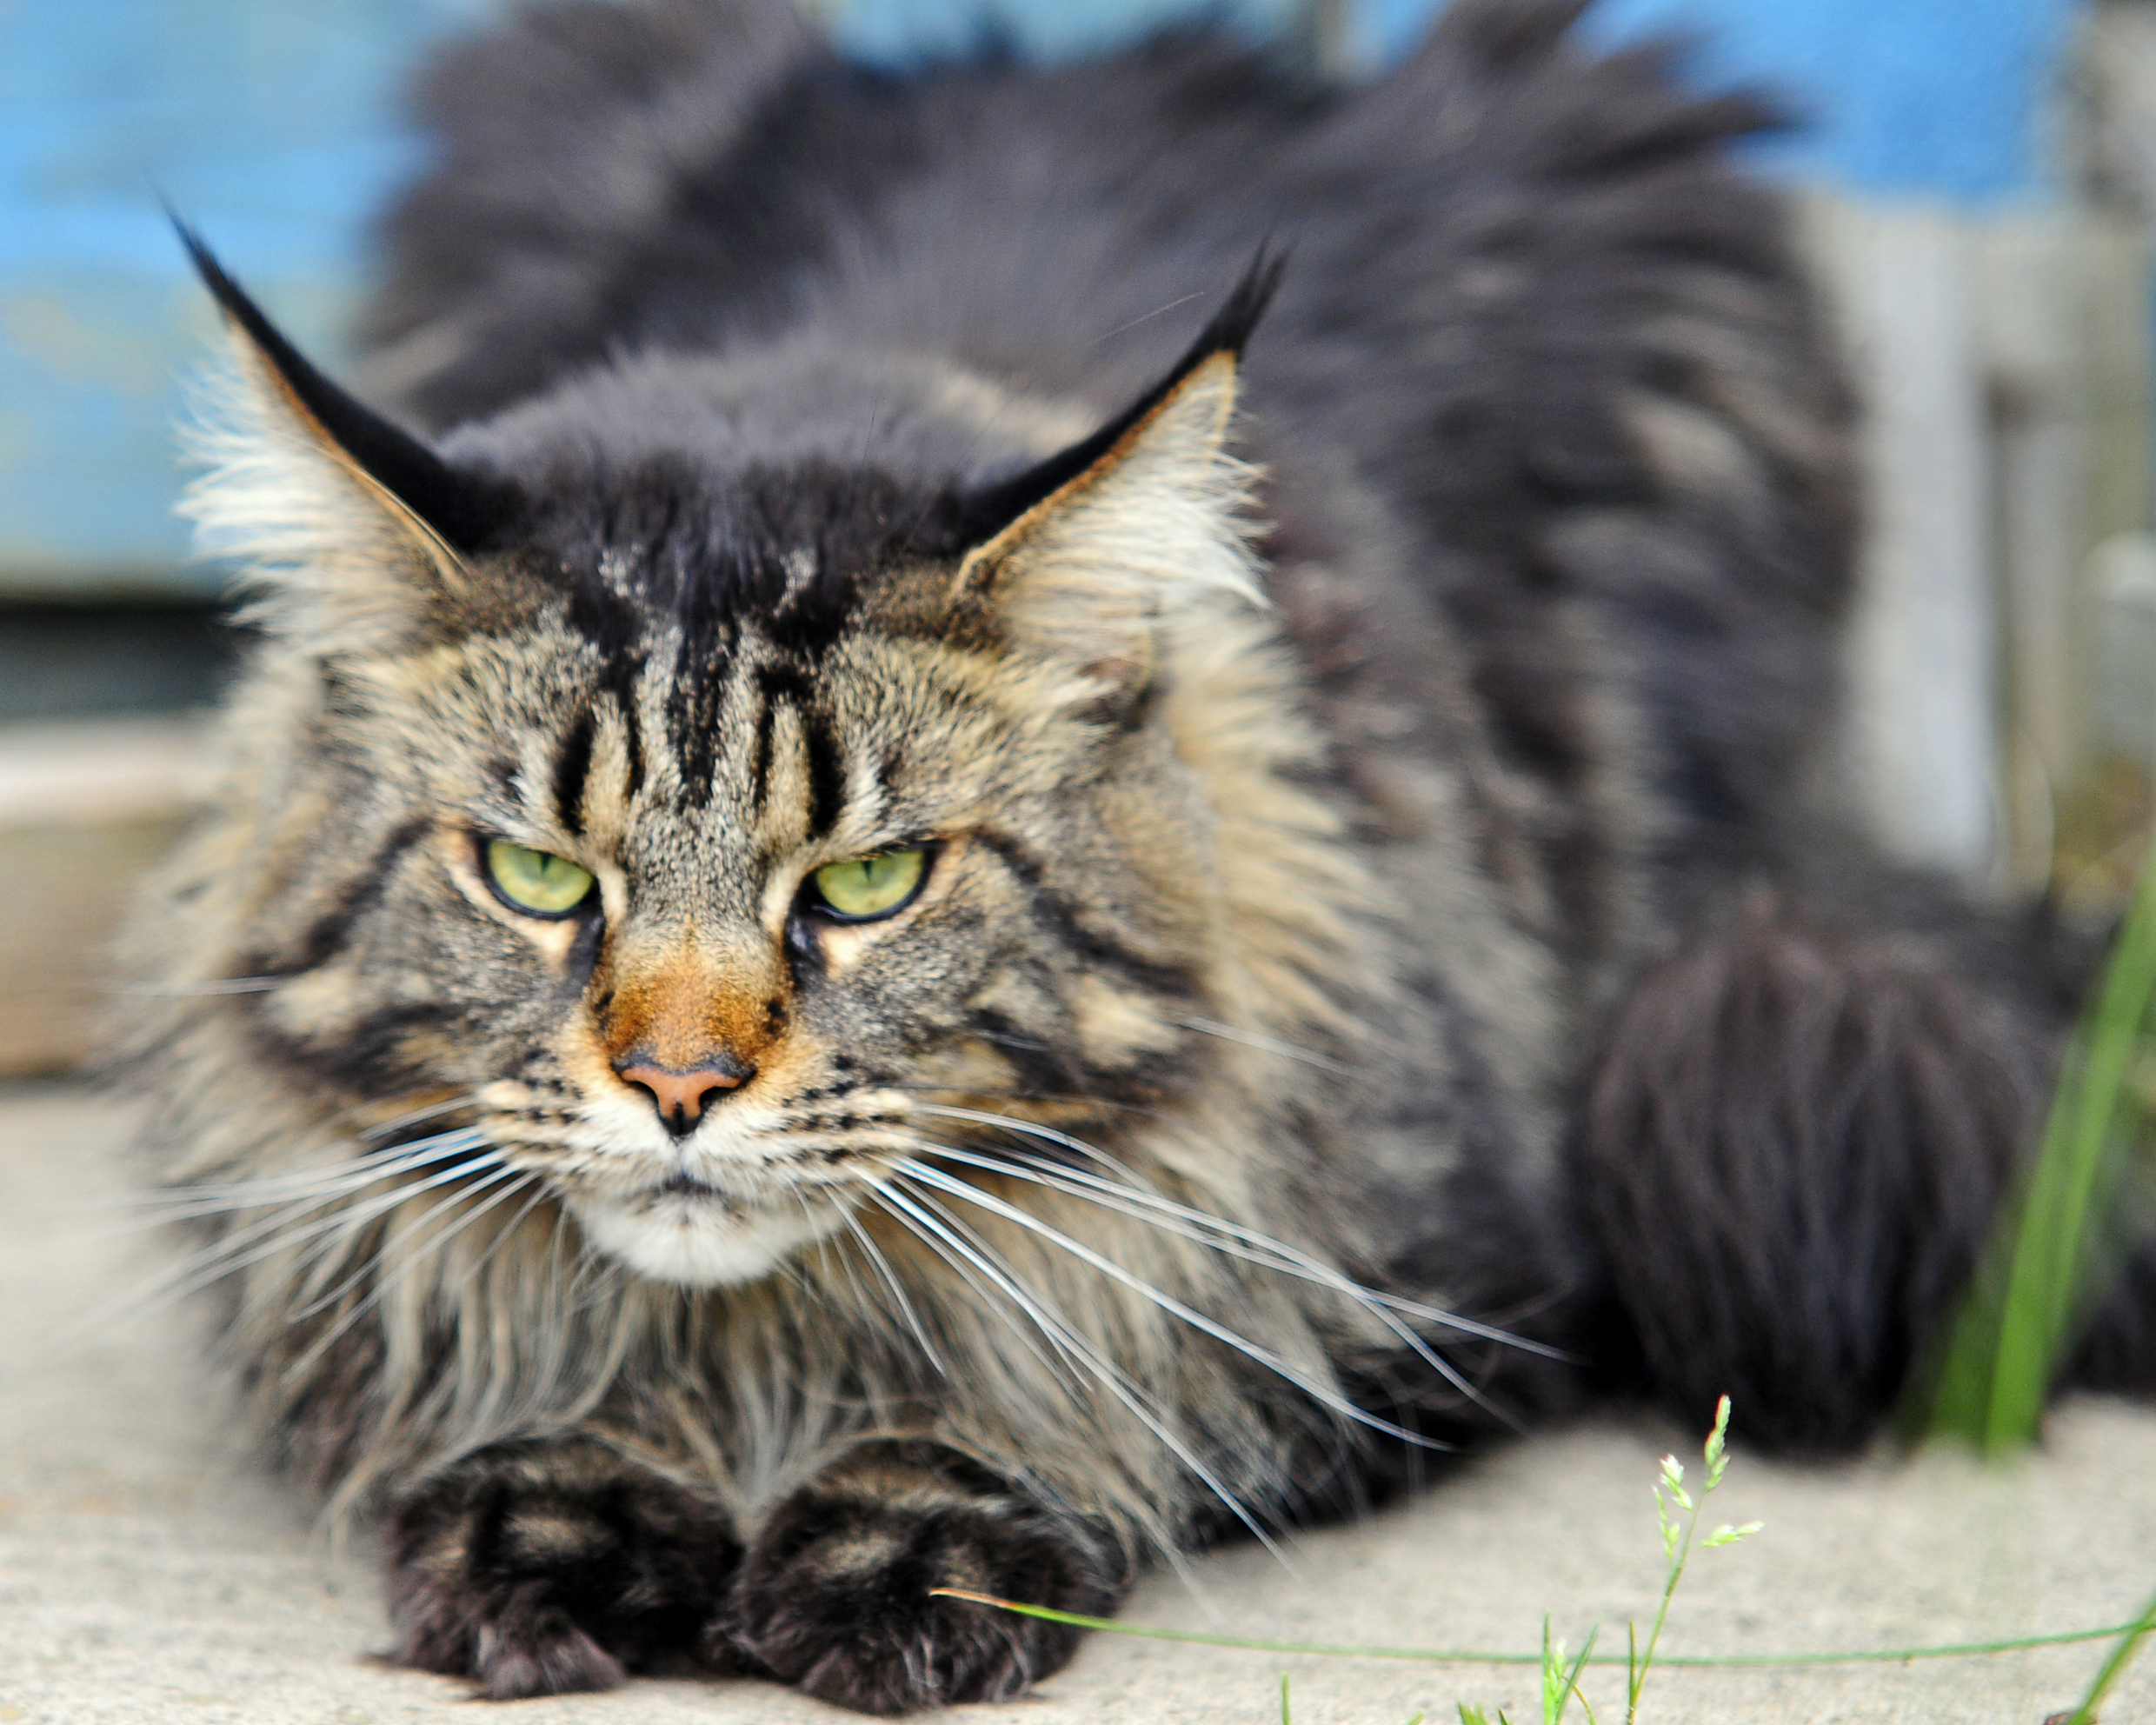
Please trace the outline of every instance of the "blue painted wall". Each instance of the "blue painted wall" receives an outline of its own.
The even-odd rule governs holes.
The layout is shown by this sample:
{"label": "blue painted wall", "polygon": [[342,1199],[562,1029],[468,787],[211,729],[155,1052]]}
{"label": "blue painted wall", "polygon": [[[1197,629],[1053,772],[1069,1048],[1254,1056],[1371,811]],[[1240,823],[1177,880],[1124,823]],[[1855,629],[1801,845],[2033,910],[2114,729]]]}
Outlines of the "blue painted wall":
{"label": "blue painted wall", "polygon": [[[396,93],[409,65],[435,40],[491,12],[486,0],[0,0],[0,591],[154,584],[209,587],[214,577],[184,564],[184,536],[169,512],[177,478],[170,428],[181,408],[176,379],[203,349],[211,319],[181,264],[156,198],[161,185],[300,337],[329,359],[364,267],[364,220],[417,157],[398,119]],[[1677,24],[1700,32],[1688,73],[1707,86],[1764,81],[1788,90],[1814,119],[1807,135],[1764,147],[1765,165],[1867,191],[1993,203],[2044,195],[2042,117],[2066,38],[2073,0],[1599,0],[1587,28],[1608,42]],[[1048,56],[1081,52],[1199,7],[1181,0],[842,0],[836,29],[855,50],[884,59],[966,45],[998,14],[1022,48]],[[1370,65],[1403,50],[1427,24],[1434,0],[1351,0],[1354,43]],[[1294,17],[1298,0],[1241,0],[1228,10],[1254,30]]]}
{"label": "blue painted wall", "polygon": [[186,536],[170,512],[178,477],[172,429],[183,406],[177,378],[205,350],[213,321],[178,255],[156,189],[202,223],[295,332],[331,354],[363,260],[361,226],[383,188],[416,166],[417,152],[397,121],[392,93],[412,56],[431,40],[482,14],[483,0],[18,0],[0,7],[0,587],[212,583],[210,572],[185,568]]}

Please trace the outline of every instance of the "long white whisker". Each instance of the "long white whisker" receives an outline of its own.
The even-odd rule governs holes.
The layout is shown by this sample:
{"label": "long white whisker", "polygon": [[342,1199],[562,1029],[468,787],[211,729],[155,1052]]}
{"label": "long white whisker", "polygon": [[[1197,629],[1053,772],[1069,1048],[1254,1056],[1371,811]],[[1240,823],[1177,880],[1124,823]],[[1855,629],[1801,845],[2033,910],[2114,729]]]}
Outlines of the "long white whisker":
{"label": "long white whisker", "polygon": [[1015,1276],[1000,1275],[905,1194],[887,1184],[874,1189],[880,1202],[903,1222],[911,1216],[951,1242],[952,1246],[1000,1283],[1006,1296],[1061,1349],[1067,1349],[1174,1455],[1292,1575],[1295,1568],[1278,1542],[1250,1510],[1148,1403],[1149,1400],[1128,1375],[1081,1333],[1048,1314]]}
{"label": "long white whisker", "polygon": [[1338,1074],[1351,1075],[1353,1069],[1338,1060],[1261,1033],[1243,1030],[1211,1019],[1195,1016],[1176,1016],[1170,1021],[1194,1031]]}
{"label": "long white whisker", "polygon": [[270,976],[216,979],[200,982],[165,984],[146,983],[107,983],[96,985],[103,992],[124,996],[181,998],[240,995],[271,991],[290,979],[285,976]]}
{"label": "long white whisker", "polygon": [[920,1111],[995,1127],[1051,1142],[1116,1170],[1129,1182],[1119,1188],[1082,1170],[1041,1160],[1036,1165],[1069,1179],[1115,1189],[1134,1201],[1168,1209],[1195,1225],[1232,1235],[1246,1244],[1301,1264],[1318,1278],[1405,1315],[1418,1317],[1471,1335],[1565,1362],[1577,1362],[1567,1350],[1353,1282],[1314,1256],[1258,1231],[1145,1191],[1127,1165],[1071,1135],[1017,1117],[944,1105],[921,1103]]}
{"label": "long white whisker", "polygon": [[922,1141],[922,1150],[1075,1196],[1245,1262],[1334,1289],[1358,1302],[1449,1383],[1503,1420],[1505,1412],[1487,1403],[1461,1374],[1370,1291],[1319,1261],[1270,1238],[1151,1194],[1031,1157],[1015,1162]]}
{"label": "long white whisker", "polygon": [[[296,1202],[220,1235],[210,1244],[146,1278],[87,1315],[82,1322],[101,1321],[114,1316],[143,1316],[164,1309],[218,1279],[287,1247],[343,1225],[347,1212],[296,1229],[292,1224],[332,1201],[328,1196]],[[267,1237],[267,1243],[250,1251],[246,1249]]]}
{"label": "long white whisker", "polygon": [[147,1225],[256,1208],[283,1199],[356,1189],[385,1176],[487,1144],[485,1136],[475,1129],[461,1129],[290,1174],[165,1188],[158,1191],[128,1195],[95,1207],[157,1211]]}
{"label": "long white whisker", "polygon": [[[378,1281],[316,1340],[281,1375],[287,1384],[303,1375],[329,1346],[389,1293],[446,1247],[448,1242],[502,1202],[540,1180],[536,1173],[524,1172],[476,1205],[446,1229],[428,1240],[389,1275]],[[418,1225],[431,1220],[443,1205],[431,1206]],[[455,1197],[468,1196],[468,1192],[458,1192]],[[369,1263],[379,1261],[378,1250]]]}
{"label": "long white whisker", "polygon": [[363,1130],[357,1136],[363,1142],[380,1139],[412,1124],[473,1105],[476,1100],[475,1093],[467,1094],[415,1109]]}
{"label": "long white whisker", "polygon": [[1516,1417],[1489,1398],[1404,1321],[1400,1310],[1562,1362],[1573,1358],[1560,1349],[1381,1294],[1356,1282],[1321,1260],[1266,1235],[1132,1185],[1124,1185],[1027,1152],[1014,1152],[1012,1161],[917,1139],[922,1150],[1076,1196],[1234,1257],[1334,1290],[1361,1307],[1461,1395],[1515,1431],[1523,1429]]}
{"label": "long white whisker", "polygon": [[[1028,1302],[1053,1326],[1043,1333],[1057,1355],[1054,1360],[1046,1355],[1031,1335],[1014,1327],[1014,1332],[1030,1354],[1073,1393],[1082,1395],[1086,1376],[1096,1375],[1096,1369],[1075,1350],[1083,1335],[1065,1314],[1055,1307],[1042,1291],[1022,1277],[1013,1264],[973,1227],[930,1195],[920,1191],[902,1194],[909,1202],[935,1216],[948,1234],[960,1238],[979,1262],[984,1262],[999,1279],[996,1286],[1021,1291]],[[974,1285],[982,1285],[962,1265],[958,1266]],[[1130,1382],[1128,1374],[1121,1374],[1125,1383]],[[1083,1373],[1072,1369],[1083,1365]]]}
{"label": "long white whisker", "polygon": [[1386,1435],[1423,1449],[1449,1448],[1356,1406],[1338,1390],[1305,1375],[1282,1357],[1134,1275],[1121,1266],[1023,1209],[912,1157],[895,1158],[892,1165],[910,1178],[989,1211],[1032,1231],[1168,1312],[1263,1366],[1340,1415]]}
{"label": "long white whisker", "polygon": [[949,1376],[948,1368],[928,1335],[927,1329],[882,1250],[850,1209],[844,1213],[845,1225],[876,1271],[926,1357],[941,1375]]}
{"label": "long white whisker", "polygon": [[[490,1172],[466,1185],[454,1188],[430,1205],[425,1213],[407,1224],[407,1231],[418,1229],[437,1214],[462,1200],[518,1172],[511,1163],[501,1162]],[[336,1286],[289,1313],[286,1322],[302,1321],[331,1306],[365,1279],[374,1265],[373,1255],[354,1266]],[[426,1189],[425,1186],[400,1189],[394,1202],[386,1204],[376,1214],[398,1208],[408,1196]]]}
{"label": "long white whisker", "polygon": [[[400,1188],[296,1229],[288,1229],[235,1254],[233,1249],[289,1218],[320,1208],[321,1200],[302,1203],[276,1216],[234,1231],[207,1249],[161,1272],[87,1315],[82,1322],[87,1323],[130,1313],[138,1316],[158,1311],[233,1273],[323,1234],[354,1228],[412,1195],[464,1176],[473,1169],[500,1160],[491,1151],[479,1151],[413,1185]],[[154,1303],[140,1303],[155,1295]]]}
{"label": "long white whisker", "polygon": [[[888,1214],[951,1268],[962,1284],[991,1296],[986,1309],[1001,1317],[1012,1335],[1055,1377],[1081,1395],[1084,1381],[1066,1369],[1074,1362],[1111,1391],[1248,1529],[1292,1575],[1296,1568],[1269,1534],[1148,1404],[1146,1394],[1065,1320],[1049,1314],[999,1254],[943,1207],[924,1194],[917,1201],[886,1184],[871,1189]],[[1060,1366],[992,1300],[999,1292],[1031,1321],[1066,1364]],[[1161,1544],[1163,1555],[1193,1593],[1202,1600],[1206,1591],[1178,1545],[1171,1540]]]}
{"label": "long white whisker", "polygon": [[[962,1257],[947,1241],[944,1229],[930,1233],[926,1219],[904,1207],[915,1202],[893,1189],[878,1191],[877,1197],[897,1196],[901,1202],[883,1204],[888,1212],[942,1261],[965,1286],[980,1294],[1019,1301],[1022,1296],[1006,1291],[1004,1282],[1015,1280],[1007,1266],[996,1263],[994,1254],[984,1251],[977,1239],[973,1242],[974,1253]],[[1075,1391],[1081,1382],[1071,1371],[1072,1358],[1058,1331],[1036,1316],[1035,1321],[1056,1352],[1056,1358],[1043,1351],[1039,1340],[1021,1328],[1009,1324],[1008,1315],[998,1313],[1017,1342],[1055,1380]],[[975,1268],[974,1254],[987,1257],[995,1267],[993,1270]]]}
{"label": "long white whisker", "polygon": [[476,1281],[498,1252],[524,1223],[524,1219],[548,1199],[548,1187],[536,1172],[529,1182],[535,1189],[524,1205],[489,1242],[470,1269],[459,1276],[450,1294],[461,1294]]}

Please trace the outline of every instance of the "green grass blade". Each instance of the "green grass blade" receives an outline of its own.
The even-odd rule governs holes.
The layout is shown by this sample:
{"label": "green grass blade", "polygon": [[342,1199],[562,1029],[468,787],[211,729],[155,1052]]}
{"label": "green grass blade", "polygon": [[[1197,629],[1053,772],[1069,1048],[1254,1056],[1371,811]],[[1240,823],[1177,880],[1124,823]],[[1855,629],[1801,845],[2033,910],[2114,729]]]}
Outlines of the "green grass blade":
{"label": "green grass blade", "polygon": [[[1174,1629],[1089,1616],[1007,1600],[964,1589],[936,1588],[931,1594],[1095,1631],[1150,1639],[1274,1654],[1447,1664],[1540,1667],[1541,1653],[1409,1648],[1366,1645],[1291,1642]],[[2011,1639],[1920,1647],[1783,1654],[1658,1655],[1657,1666],[1693,1668],[1759,1668],[1865,1663],[1900,1663],[1916,1660],[1973,1657],[2116,1639],[2142,1628],[2139,1622]],[[1625,1665],[1627,1655],[1597,1655],[1586,1662],[1596,1667]]]}
{"label": "green grass blade", "polygon": [[2127,1080],[2146,1044],[2152,995],[2156,995],[2156,866],[2145,871],[2126,923],[2109,956],[2095,1000],[2073,1038],[2038,1152],[2013,1201],[2002,1208],[1999,1229],[1953,1332],[1933,1398],[1928,1426],[1932,1436],[1958,1438],[1997,1458],[2034,1442],[2060,1355],[2071,1342],[2088,1296],[2090,1217],[2104,1209],[2122,1162],[2117,1151],[2141,1113]]}
{"label": "green grass blade", "polygon": [[2096,1725],[2096,1709],[2152,1630],[2156,1630],[2156,1596],[2152,1596],[2138,1622],[2121,1635],[2079,1706],[2066,1716],[2066,1725]]}

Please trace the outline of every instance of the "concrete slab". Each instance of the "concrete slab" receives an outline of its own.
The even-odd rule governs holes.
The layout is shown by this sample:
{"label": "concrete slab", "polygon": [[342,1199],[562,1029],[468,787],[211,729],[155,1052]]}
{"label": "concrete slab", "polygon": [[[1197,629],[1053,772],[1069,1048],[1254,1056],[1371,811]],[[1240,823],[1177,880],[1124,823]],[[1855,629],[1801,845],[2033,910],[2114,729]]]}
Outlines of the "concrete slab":
{"label": "concrete slab", "polygon": [[[250,1465],[183,1312],[105,1322],[76,1340],[65,1326],[152,1267],[156,1250],[93,1208],[121,1189],[130,1115],[78,1088],[54,1085],[0,1091],[0,1721],[63,1725],[396,1725],[490,1718],[456,1683],[370,1663],[387,1633],[367,1553],[329,1550],[288,1493]],[[1767,1522],[1756,1540],[1697,1559],[1664,1644],[1676,1653],[1927,1645],[2110,1623],[2132,1616],[2156,1583],[2156,1412],[2087,1400],[2061,1412],[2045,1452],[2010,1475],[1988,1475],[1952,1455],[1822,1470],[1778,1466],[1736,1449],[1716,1518]],[[1649,1488],[1664,1449],[1695,1453],[1697,1435],[1607,1422],[1514,1445],[1396,1512],[1295,1542],[1293,1575],[1256,1548],[1230,1549],[1196,1565],[1197,1595],[1170,1576],[1140,1589],[1129,1621],[1278,1639],[1525,1649],[1537,1645],[1544,1612],[1574,1643],[1599,1619],[1605,1645],[1621,1649],[1625,1619],[1650,1617],[1661,1574]],[[1420,1710],[1448,1725],[1459,1700],[1507,1706],[1518,1725],[1540,1715],[1530,1671],[1285,1656],[1095,1636],[1074,1665],[1025,1703],[964,1709],[968,1725],[1253,1725],[1277,1715],[1280,1675],[1291,1675],[1295,1725],[1401,1725]],[[2076,1701],[2103,1649],[2087,1645],[1971,1661],[1849,1668],[1658,1673],[1640,1715],[1654,1725],[2038,1722]],[[832,1724],[844,1715],[766,1684],[642,1682],[615,1695],[517,1704],[500,1716],[516,1725]],[[2108,1725],[2156,1719],[2156,1653],[2106,1709]],[[1588,1687],[1600,1720],[1621,1719],[1621,1672],[1601,1672]]]}

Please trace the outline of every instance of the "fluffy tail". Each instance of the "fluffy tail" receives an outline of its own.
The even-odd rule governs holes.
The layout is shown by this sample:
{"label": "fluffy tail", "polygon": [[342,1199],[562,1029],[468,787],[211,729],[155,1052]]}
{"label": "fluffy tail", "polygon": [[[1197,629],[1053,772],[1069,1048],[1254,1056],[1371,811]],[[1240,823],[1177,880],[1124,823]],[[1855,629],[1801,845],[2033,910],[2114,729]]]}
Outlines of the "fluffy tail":
{"label": "fluffy tail", "polygon": [[1742,1410],[1747,1435],[1776,1447],[1826,1453],[1852,1448],[1868,1436],[1950,1322],[2045,1107],[2072,991],[1976,919],[1911,934],[1834,925],[1781,894],[1757,889],[1643,974],[1618,1011],[1590,1084],[1583,1141],[1587,1196],[1606,1249],[1609,1285],[1634,1333],[1653,1390],[1696,1423],[1726,1391]]}

